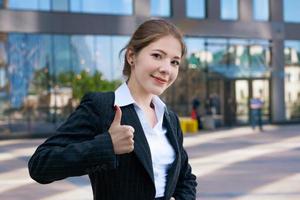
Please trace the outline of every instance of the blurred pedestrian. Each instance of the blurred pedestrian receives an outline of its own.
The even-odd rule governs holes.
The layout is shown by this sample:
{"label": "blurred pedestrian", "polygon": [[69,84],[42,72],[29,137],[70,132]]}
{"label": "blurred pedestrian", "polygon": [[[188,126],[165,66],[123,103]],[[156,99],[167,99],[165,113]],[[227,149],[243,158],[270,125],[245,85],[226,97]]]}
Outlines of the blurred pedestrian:
{"label": "blurred pedestrian", "polygon": [[79,106],[69,117],[66,122],[59,127],[56,134],[48,139],[38,147],[28,164],[31,177],[38,182],[44,184],[74,176],[89,175],[95,200],[150,200],[157,199],[194,200],[196,193],[196,178],[191,171],[191,167],[188,162],[188,156],[183,147],[183,138],[177,115],[168,109],[159,97],[176,79],[181,61],[186,50],[181,33],[174,25],[164,20],[154,19],[145,22],[139,26],[125,48],[125,61],[123,73],[128,79],[116,91],[104,93],[91,93],[83,97]]}
{"label": "blurred pedestrian", "polygon": [[199,100],[196,98],[194,98],[192,102],[192,107],[191,118],[197,120],[198,126],[198,130],[202,129],[201,114],[200,116],[199,110],[200,104],[201,106],[200,100]]}
{"label": "blurred pedestrian", "polygon": [[250,117],[251,124],[253,131],[256,127],[258,123],[258,125],[261,132],[263,130],[262,119],[262,110],[264,102],[259,97],[255,97],[250,99],[250,108],[251,110]]}

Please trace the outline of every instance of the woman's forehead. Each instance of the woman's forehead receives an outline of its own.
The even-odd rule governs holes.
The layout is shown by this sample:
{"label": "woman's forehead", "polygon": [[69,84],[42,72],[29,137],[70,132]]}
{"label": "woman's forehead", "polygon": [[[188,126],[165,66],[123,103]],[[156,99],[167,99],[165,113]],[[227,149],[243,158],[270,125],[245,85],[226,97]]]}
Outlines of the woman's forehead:
{"label": "woman's forehead", "polygon": [[157,50],[162,51],[175,57],[181,57],[182,47],[182,46],[179,40],[176,38],[172,36],[165,36],[149,44],[146,48],[147,48],[150,50]]}

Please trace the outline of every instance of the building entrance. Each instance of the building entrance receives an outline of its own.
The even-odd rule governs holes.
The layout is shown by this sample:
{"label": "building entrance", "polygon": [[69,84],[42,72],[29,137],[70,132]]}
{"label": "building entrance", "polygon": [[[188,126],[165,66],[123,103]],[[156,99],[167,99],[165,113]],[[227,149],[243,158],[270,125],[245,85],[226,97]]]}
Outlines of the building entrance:
{"label": "building entrance", "polygon": [[270,121],[270,101],[269,97],[270,92],[269,87],[269,79],[236,79],[238,80],[225,79],[221,80],[219,79],[217,80],[209,80],[208,89],[208,97],[211,101],[215,102],[219,102],[220,107],[215,107],[217,108],[215,113],[218,119],[221,119],[223,125],[228,126],[248,124],[250,121],[250,99],[254,97],[259,97],[263,100],[264,104],[262,111],[263,115],[263,120],[265,123]]}
{"label": "building entrance", "polygon": [[236,110],[235,114],[236,120],[236,124],[248,124],[250,119],[250,105],[249,103],[251,98],[257,97],[262,99],[264,103],[262,111],[263,119],[263,121],[268,122],[270,119],[270,105],[269,92],[270,94],[269,85],[269,80],[267,79],[252,79],[250,80],[235,80],[234,82],[235,92],[234,90],[235,95],[234,99],[235,99]]}

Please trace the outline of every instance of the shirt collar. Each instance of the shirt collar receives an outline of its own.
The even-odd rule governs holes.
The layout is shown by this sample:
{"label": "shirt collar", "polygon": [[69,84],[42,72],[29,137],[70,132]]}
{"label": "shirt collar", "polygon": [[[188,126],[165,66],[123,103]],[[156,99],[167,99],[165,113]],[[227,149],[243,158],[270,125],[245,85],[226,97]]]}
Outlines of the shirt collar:
{"label": "shirt collar", "polygon": [[[115,100],[114,105],[118,105],[120,107],[126,106],[132,104],[137,105],[131,94],[126,82],[125,82],[115,90]],[[152,100],[153,105],[154,103],[155,108],[159,110],[162,114],[163,113],[166,106],[162,100],[157,96],[154,96]]]}
{"label": "shirt collar", "polygon": [[118,105],[120,107],[126,106],[131,104],[135,104],[135,100],[134,100],[126,83],[125,81],[124,83],[115,90],[115,100],[114,105]]}

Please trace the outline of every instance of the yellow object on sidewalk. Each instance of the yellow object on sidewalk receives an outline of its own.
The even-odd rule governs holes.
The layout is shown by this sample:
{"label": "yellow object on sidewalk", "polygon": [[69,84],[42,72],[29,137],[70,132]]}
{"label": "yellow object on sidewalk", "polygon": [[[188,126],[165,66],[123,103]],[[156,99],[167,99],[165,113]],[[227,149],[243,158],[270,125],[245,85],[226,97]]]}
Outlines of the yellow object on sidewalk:
{"label": "yellow object on sidewalk", "polygon": [[186,132],[192,133],[196,133],[198,130],[198,124],[197,120],[187,117],[180,117],[179,119],[181,128],[183,133],[188,133]]}

